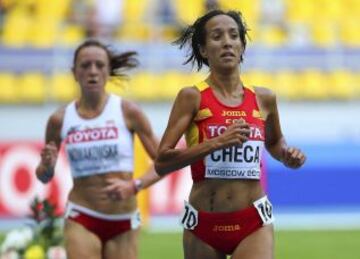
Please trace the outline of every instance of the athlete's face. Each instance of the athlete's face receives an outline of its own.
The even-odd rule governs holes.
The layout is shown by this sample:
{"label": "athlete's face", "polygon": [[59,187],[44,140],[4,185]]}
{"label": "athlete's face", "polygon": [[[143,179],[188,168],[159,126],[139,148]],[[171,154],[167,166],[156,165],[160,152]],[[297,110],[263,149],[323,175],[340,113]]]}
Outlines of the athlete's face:
{"label": "athlete's face", "polygon": [[244,49],[243,45],[240,38],[238,26],[234,19],[227,15],[218,15],[211,18],[205,25],[206,34],[205,45],[200,48],[201,55],[208,60],[209,66],[211,68],[224,68],[222,69],[231,68],[237,68],[240,62]]}
{"label": "athlete's face", "polygon": [[73,72],[76,80],[80,85],[83,94],[94,93],[100,93],[104,91],[106,83],[109,77],[109,59],[107,54],[105,50],[99,47],[95,46],[88,46],[90,47],[85,47],[80,50],[76,59],[76,63]]}

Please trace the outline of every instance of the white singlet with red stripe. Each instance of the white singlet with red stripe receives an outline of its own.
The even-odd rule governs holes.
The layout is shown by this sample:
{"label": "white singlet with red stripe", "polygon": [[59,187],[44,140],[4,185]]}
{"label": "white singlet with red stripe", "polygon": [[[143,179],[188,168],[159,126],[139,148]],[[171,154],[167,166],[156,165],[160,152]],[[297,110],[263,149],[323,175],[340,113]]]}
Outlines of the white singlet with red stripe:
{"label": "white singlet with red stripe", "polygon": [[95,118],[87,119],[80,117],[76,109],[75,101],[71,102],[66,108],[61,133],[61,137],[65,144],[65,148],[70,166],[73,178],[82,177],[97,174],[122,171],[133,172],[133,136],[126,126],[121,106],[121,97],[110,94],[106,104],[101,114]]}

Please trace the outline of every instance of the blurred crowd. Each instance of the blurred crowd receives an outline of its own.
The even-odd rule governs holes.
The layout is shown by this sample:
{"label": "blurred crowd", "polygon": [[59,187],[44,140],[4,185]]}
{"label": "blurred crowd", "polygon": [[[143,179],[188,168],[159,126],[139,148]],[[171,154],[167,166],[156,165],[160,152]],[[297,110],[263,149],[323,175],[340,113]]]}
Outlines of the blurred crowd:
{"label": "blurred crowd", "polygon": [[343,45],[352,47],[360,44],[360,38],[356,25],[359,20],[360,2],[355,0],[236,0],[230,1],[222,0],[62,0],[0,0],[1,41],[3,45],[17,46],[30,45],[38,47],[50,47],[57,44],[63,45],[76,44],[86,37],[99,37],[107,40],[126,41],[157,41],[172,38],[183,25],[193,22],[198,16],[211,9],[219,8],[241,10],[251,30],[252,39],[256,43],[268,46],[282,46],[286,45],[297,46],[311,45],[323,47]]}
{"label": "blurred crowd", "polygon": [[[97,37],[109,40],[116,39],[124,23],[132,24],[136,27],[147,24],[151,24],[156,32],[156,27],[169,26],[176,30],[180,25],[180,20],[177,13],[175,1],[169,0],[137,0],[133,1],[125,0],[67,0],[63,1],[57,0],[52,1],[32,0],[0,0],[0,28],[2,33],[7,24],[11,23],[11,18],[15,16],[25,18],[32,22],[40,18],[49,18],[49,23],[56,22],[58,26],[62,27],[73,26],[80,28],[83,37]],[[202,12],[220,7],[218,0],[204,0],[201,8]],[[188,8],[193,8],[190,4]],[[6,38],[6,34],[1,36]],[[123,20],[125,15],[126,21]],[[14,30],[18,26],[15,25]],[[45,23],[47,21],[41,20]],[[48,7],[47,9],[43,5]]]}
{"label": "blurred crowd", "polygon": [[[0,59],[0,103],[41,103],[49,101],[63,102],[72,99],[76,93],[73,80],[69,71],[59,71],[59,65],[66,56],[57,51],[61,49],[73,49],[86,38],[95,37],[112,44],[125,45],[140,52],[141,59],[146,67],[133,76],[132,82],[142,86],[140,90],[133,88],[127,93],[133,98],[143,100],[167,100],[173,98],[178,89],[192,79],[189,73],[177,69],[181,66],[181,54],[173,53],[170,44],[184,27],[209,10],[218,8],[237,10],[241,11],[249,28],[250,44],[246,54],[253,55],[251,60],[246,58],[244,75],[252,84],[263,85],[275,89],[280,97],[286,100],[351,100],[360,98],[359,62],[349,60],[360,55],[360,35],[357,28],[360,21],[360,1],[354,0],[185,0],[0,0],[0,55],[7,55],[12,61]],[[41,63],[36,57],[38,50],[47,52],[47,59]],[[47,66],[45,74],[41,69],[35,68],[35,64],[49,64],[49,61],[54,63]],[[23,62],[28,56],[22,56],[21,50],[31,50],[31,60]],[[167,90],[156,86],[167,84]],[[156,69],[155,73],[148,68]],[[21,51],[12,52],[13,49]]]}

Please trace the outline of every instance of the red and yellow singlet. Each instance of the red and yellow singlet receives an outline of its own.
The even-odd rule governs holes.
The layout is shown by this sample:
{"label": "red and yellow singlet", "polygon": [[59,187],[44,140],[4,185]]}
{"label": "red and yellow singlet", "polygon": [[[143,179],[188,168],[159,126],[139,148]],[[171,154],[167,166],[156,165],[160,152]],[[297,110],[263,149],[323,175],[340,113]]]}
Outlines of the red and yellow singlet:
{"label": "red and yellow singlet", "polygon": [[186,141],[188,147],[196,145],[221,134],[225,131],[228,126],[240,120],[243,120],[250,125],[250,135],[248,141],[241,146],[235,146],[218,150],[208,155],[203,159],[196,162],[191,165],[192,177],[195,183],[206,178],[221,179],[260,179],[261,158],[264,146],[265,137],[264,120],[260,113],[256,98],[256,94],[252,88],[244,87],[244,95],[243,102],[239,105],[234,107],[225,105],[216,98],[211,88],[205,81],[195,86],[200,90],[201,98],[199,110],[193,122],[186,132]]}

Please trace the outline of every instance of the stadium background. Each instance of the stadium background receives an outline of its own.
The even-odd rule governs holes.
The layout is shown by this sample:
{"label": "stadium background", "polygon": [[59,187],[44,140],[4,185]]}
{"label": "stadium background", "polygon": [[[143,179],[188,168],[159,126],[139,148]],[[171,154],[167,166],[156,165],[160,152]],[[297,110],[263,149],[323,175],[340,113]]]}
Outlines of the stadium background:
{"label": "stadium background", "polygon": [[[108,90],[122,95],[139,103],[148,115],[157,135],[161,138],[175,94],[182,87],[201,80],[208,74],[206,69],[195,73],[190,66],[182,66],[186,52],[180,51],[170,43],[185,24],[191,23],[216,1],[196,0],[19,0],[0,0],[0,225],[1,229],[6,230],[19,225],[28,211],[30,202],[34,196],[49,197],[58,203],[61,211],[71,182],[65,157],[61,156],[58,165],[56,178],[51,186],[45,187],[36,181],[33,172],[39,158],[39,150],[42,145],[46,119],[56,108],[77,96],[78,90],[70,71],[74,48],[87,36],[102,35],[103,39],[120,51],[135,50],[139,53],[140,67],[130,74],[131,80],[123,82],[113,82],[108,85]],[[358,234],[360,227],[360,194],[358,186],[360,179],[360,75],[360,34],[358,30],[360,7],[360,0],[220,0],[216,3],[221,7],[241,10],[250,28],[250,39],[242,68],[244,84],[267,86],[275,91],[278,97],[281,122],[284,133],[289,143],[306,151],[308,158],[307,164],[299,170],[293,171],[266,157],[266,169],[265,186],[275,207],[276,229],[354,229]],[[140,201],[149,230],[176,231],[180,229],[176,219],[187,196],[191,183],[188,169],[184,169],[161,182],[142,195]],[[138,156],[136,166],[137,175],[146,168],[145,158],[141,146],[137,144]],[[95,10],[107,17],[117,17],[103,21],[107,26],[94,23]],[[356,252],[350,258],[360,258],[360,252]],[[112,34],[108,33],[109,26],[114,25]],[[98,26],[99,31],[93,31],[94,26]]]}

